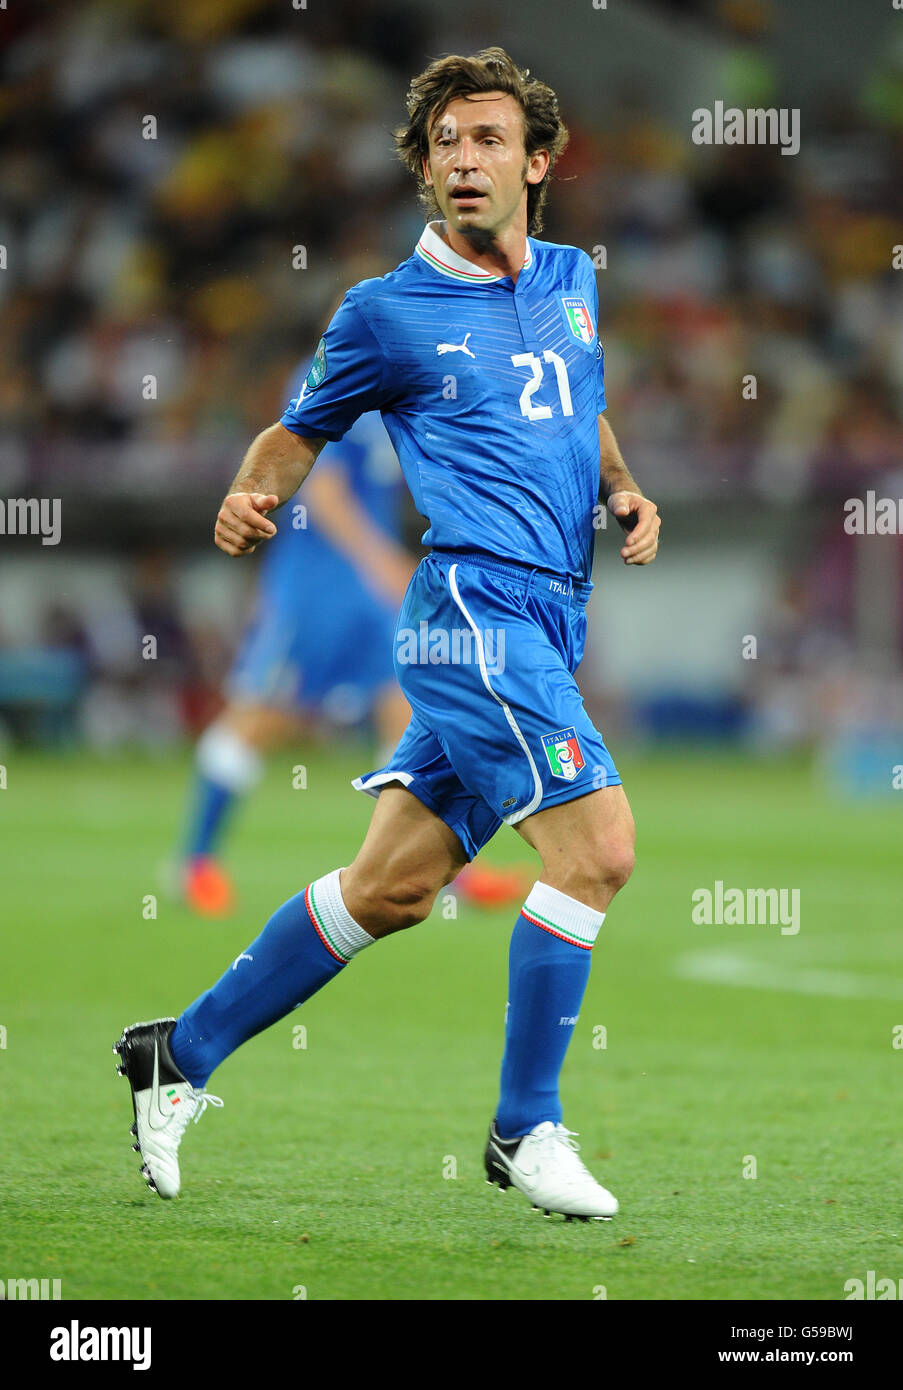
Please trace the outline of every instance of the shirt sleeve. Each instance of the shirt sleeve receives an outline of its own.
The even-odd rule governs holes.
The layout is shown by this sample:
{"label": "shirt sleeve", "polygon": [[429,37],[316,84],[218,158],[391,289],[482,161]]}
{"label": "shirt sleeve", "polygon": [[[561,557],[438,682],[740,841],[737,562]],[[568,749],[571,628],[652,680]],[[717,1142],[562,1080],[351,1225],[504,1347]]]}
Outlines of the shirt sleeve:
{"label": "shirt sleeve", "polygon": [[333,442],[341,439],[359,417],[366,412],[381,409],[389,397],[387,365],[379,343],[351,296],[347,294],[318,344],[309,372],[297,396],[288,404],[280,423],[291,432],[307,437],[323,437]]}

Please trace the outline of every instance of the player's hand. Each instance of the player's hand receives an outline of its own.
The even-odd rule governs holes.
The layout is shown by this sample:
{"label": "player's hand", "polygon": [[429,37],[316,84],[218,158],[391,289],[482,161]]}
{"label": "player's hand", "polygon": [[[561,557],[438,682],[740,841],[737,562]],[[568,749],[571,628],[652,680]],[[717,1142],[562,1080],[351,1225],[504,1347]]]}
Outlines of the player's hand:
{"label": "player's hand", "polygon": [[626,491],[611,493],[606,506],[630,535],[620,553],[626,564],[646,565],[656,557],[661,519],[655,504],[641,495]]}
{"label": "player's hand", "polygon": [[267,518],[267,513],[279,505],[278,495],[235,493],[226,496],[217,516],[214,536],[216,545],[228,555],[236,557],[252,553],[261,542],[276,534],[276,525]]}

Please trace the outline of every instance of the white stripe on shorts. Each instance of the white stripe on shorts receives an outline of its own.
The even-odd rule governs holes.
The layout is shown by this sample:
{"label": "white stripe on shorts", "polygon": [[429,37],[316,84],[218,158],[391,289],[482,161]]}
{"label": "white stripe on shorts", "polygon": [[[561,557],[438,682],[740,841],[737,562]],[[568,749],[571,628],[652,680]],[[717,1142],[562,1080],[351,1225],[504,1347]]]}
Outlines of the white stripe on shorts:
{"label": "white stripe on shorts", "polygon": [[534,782],[534,795],[525,807],[507,816],[502,817],[503,822],[510,825],[516,824],[534,812],[542,800],[543,786],[539,772],[525,739],[509,706],[494,691],[489,680],[485,658],[482,636],[470,615],[459,593],[455,576],[458,566],[456,562],[450,568],[448,574],[450,586],[454,600],[464,615],[475,637],[483,682],[487,690],[502,708],[508,723],[528,760]]}

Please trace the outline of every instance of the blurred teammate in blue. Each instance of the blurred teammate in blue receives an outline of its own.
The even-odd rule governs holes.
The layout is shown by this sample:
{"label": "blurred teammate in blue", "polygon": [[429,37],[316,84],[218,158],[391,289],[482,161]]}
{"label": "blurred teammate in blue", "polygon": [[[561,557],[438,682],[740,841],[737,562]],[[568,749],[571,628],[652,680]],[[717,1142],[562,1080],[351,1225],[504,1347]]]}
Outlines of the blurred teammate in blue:
{"label": "blurred teammate in blue", "polygon": [[[191,812],[182,860],[183,892],[188,903],[203,916],[223,916],[233,909],[232,880],[218,857],[231,810],[258,783],[265,754],[303,733],[311,716],[320,716],[330,725],[343,727],[369,718],[380,749],[392,750],[410,718],[410,710],[393,673],[393,637],[398,610],[417,561],[401,544],[402,477],[394,451],[377,411],[362,415],[341,441],[326,448],[302,503],[295,503],[262,560],[256,608],[228,679],[225,708],[199,740]],[[296,395],[308,371],[308,363],[291,393]]]}
{"label": "blurred teammate in blue", "polygon": [[627,566],[647,565],[657,554],[660,520],[627,469],[607,419],[594,266],[584,250],[537,240],[548,176],[567,139],[555,92],[495,48],[469,58],[453,55],[435,61],[411,83],[407,124],[396,132],[397,149],[438,217],[425,227],[412,255],[391,273],[350,289],[321,340],[306,381],[279,421],[255,439],[217,516],[216,544],[241,558],[277,532],[269,514],[295,495],[327,441],[340,440],[363,413],[379,408],[418,509],[429,520],[426,555],[407,590],[396,629],[395,666],[413,717],[389,760],[354,783],[377,800],[366,838],[350,864],[327,872],[279,908],[253,942],[180,1017],[132,1026],[114,1044],[131,1084],[144,1177],[164,1197],[180,1191],[178,1148],[188,1120],[204,1113],[208,1076],[237,1047],[311,997],[376,940],[426,920],[438,893],[504,824],[512,825],[541,858],[542,869],[513,927],[501,1085],[484,1155],[488,1181],[523,1192],[535,1206],[570,1218],[607,1219],[619,1210],[617,1200],[585,1167],[563,1119],[558,1080],[588,981],[591,952],[611,902],[633,872],[634,822],[614,761],[586,709],[574,675],[583,654],[597,517],[605,505],[628,533],[620,554]]}

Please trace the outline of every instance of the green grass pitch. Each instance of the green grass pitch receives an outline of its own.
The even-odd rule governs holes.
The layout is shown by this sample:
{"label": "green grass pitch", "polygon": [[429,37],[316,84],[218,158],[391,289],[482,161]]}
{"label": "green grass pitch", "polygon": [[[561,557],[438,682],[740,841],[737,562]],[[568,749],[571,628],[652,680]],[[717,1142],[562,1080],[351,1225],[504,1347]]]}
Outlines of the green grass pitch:
{"label": "green grass pitch", "polygon": [[[458,910],[369,950],[313,1001],[229,1058],[210,1083],[227,1108],[209,1111],[182,1144],[183,1196],[166,1204],[145,1189],[130,1147],[128,1086],[115,1076],[111,1046],[124,1024],[179,1011],[238,954],[284,898],[354,854],[372,805],[347,784],[368,762],[367,752],[309,754],[307,790],[292,789],[292,756],[280,757],[239,819],[231,845],[242,907],[227,924],[201,923],[160,894],[158,868],[181,821],[188,760],[6,754],[8,786],[0,792],[4,921],[0,1007],[0,1277],[60,1277],[64,1299],[267,1299],[434,1300],[843,1299],[845,1280],[903,1273],[903,1143],[898,1122],[903,1053],[892,1041],[903,1020],[903,941],[900,936],[900,813],[896,802],[856,807],[832,800],[803,763],[623,752],[619,760],[639,826],[638,870],[604,924],[562,1082],[566,1124],[580,1133],[583,1157],[619,1197],[623,1213],[609,1224],[545,1220],[516,1192],[500,1195],[483,1181],[481,1150],[496,1097],[511,911]],[[694,926],[690,894],[719,880],[730,886],[799,888],[802,929],[793,937],[776,926]],[[504,829],[487,852],[498,863],[532,859],[517,835]],[[159,894],[156,921],[141,915],[146,894]],[[293,1045],[299,1023],[307,1029],[306,1048]]]}

